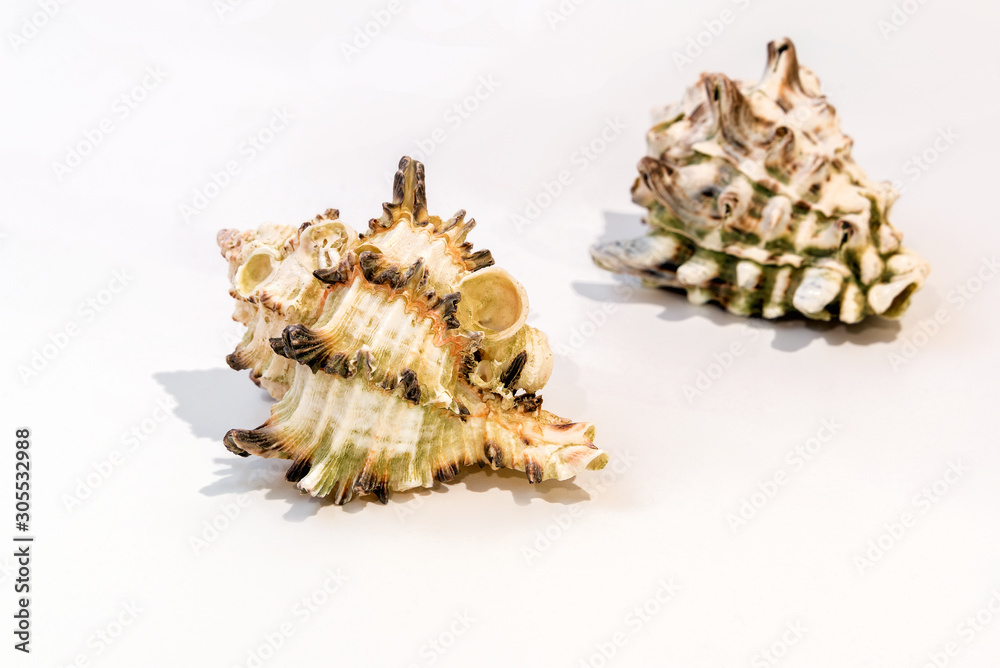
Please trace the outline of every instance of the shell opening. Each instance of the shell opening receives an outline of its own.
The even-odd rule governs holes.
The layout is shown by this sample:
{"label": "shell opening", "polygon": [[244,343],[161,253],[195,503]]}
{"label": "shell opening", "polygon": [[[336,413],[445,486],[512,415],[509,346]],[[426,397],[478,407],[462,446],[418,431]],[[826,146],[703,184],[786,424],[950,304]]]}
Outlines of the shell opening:
{"label": "shell opening", "polygon": [[506,271],[494,265],[483,269],[467,276],[460,284],[458,289],[462,296],[459,304],[462,320],[469,323],[472,329],[481,330],[491,340],[502,340],[516,333],[526,322],[528,311],[528,299],[523,287]]}
{"label": "shell opening", "polygon": [[257,287],[271,276],[278,269],[278,258],[271,249],[264,248],[256,250],[239,269],[233,279],[234,287],[242,297],[247,297],[252,294]]}
{"label": "shell opening", "polygon": [[310,260],[310,264],[316,269],[322,269],[334,266],[339,262],[344,248],[355,241],[358,235],[349,227],[338,221],[333,221],[310,226],[301,233],[300,249]]}

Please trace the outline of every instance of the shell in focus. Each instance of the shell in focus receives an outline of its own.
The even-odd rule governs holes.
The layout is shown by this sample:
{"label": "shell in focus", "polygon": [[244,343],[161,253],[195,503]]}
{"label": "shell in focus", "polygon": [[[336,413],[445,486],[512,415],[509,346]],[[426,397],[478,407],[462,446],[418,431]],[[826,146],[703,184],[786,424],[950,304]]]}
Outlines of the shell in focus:
{"label": "shell in focus", "polygon": [[704,74],[681,102],[666,108],[648,134],[649,155],[638,164],[640,174],[633,187],[633,201],[647,208],[651,232],[642,238],[601,244],[592,248],[593,260],[604,269],[639,276],[647,286],[684,289],[693,303],[717,302],[734,314],[774,318],[796,313],[815,319],[857,323],[869,315],[899,317],[930,271],[921,257],[901,247],[901,235],[889,221],[889,211],[898,194],[887,184],[873,184],[851,157],[852,140],[842,133],[835,110],[822,95],[817,77],[798,64],[793,43],[784,40],[769,43],[766,71],[760,82],[744,85],[721,74]]}
{"label": "shell in focus", "polygon": [[393,199],[362,236],[341,221],[333,209],[298,228],[267,224],[255,231],[222,230],[217,240],[229,264],[235,319],[247,325],[246,336],[227,360],[234,369],[250,369],[252,379],[278,399],[266,423],[253,430],[232,429],[225,437],[226,447],[235,454],[292,459],[286,478],[313,496],[331,496],[338,505],[369,492],[385,503],[390,493],[452,480],[463,466],[474,464],[523,471],[531,483],[572,477],[582,470],[603,468],[608,456],[593,444],[594,428],[588,423],[568,421],[541,409],[540,391],[552,371],[552,356],[545,334],[525,324],[529,306],[523,286],[495,264],[489,251],[474,251],[465,238],[476,224],[461,211],[446,220],[427,214],[423,164],[403,157],[395,177]]}

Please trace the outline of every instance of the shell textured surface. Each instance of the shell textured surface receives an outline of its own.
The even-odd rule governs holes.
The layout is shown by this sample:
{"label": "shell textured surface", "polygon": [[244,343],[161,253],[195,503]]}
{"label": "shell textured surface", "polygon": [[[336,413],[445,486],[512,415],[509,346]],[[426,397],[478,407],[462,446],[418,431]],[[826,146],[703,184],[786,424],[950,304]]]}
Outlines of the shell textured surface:
{"label": "shell textured surface", "polygon": [[585,469],[601,469],[608,457],[593,444],[593,425],[566,420],[541,409],[540,391],[550,377],[553,359],[545,334],[527,324],[528,296],[516,279],[495,264],[489,251],[474,251],[465,238],[476,223],[460,211],[446,221],[427,212],[423,164],[404,157],[395,176],[393,199],[362,235],[341,221],[333,208],[300,227],[267,224],[254,231],[222,230],[217,240],[228,263],[237,320],[248,326],[244,338],[226,361],[235,369],[250,369],[251,378],[278,400],[265,423],[254,430],[231,429],[224,441],[231,453],[293,460],[285,478],[313,496],[331,496],[338,505],[369,492],[385,503],[390,493],[452,480],[462,467],[474,464],[523,471],[530,482],[570,478]]}
{"label": "shell textured surface", "polygon": [[639,176],[632,189],[633,201],[648,209],[649,235],[635,239],[594,245],[592,259],[604,269],[639,276],[646,286],[683,289],[693,303],[717,302],[734,314],[776,318],[795,313],[814,319],[857,323],[869,315],[899,317],[930,271],[926,261],[901,246],[901,235],[889,221],[890,208],[898,195],[887,183],[872,183],[851,157],[852,140],[841,131],[837,114],[821,92],[817,77],[799,64],[791,40],[770,42],[765,73],[759,82],[746,85],[720,74],[703,74],[681,101],[664,109],[647,135],[649,154],[638,164]]}

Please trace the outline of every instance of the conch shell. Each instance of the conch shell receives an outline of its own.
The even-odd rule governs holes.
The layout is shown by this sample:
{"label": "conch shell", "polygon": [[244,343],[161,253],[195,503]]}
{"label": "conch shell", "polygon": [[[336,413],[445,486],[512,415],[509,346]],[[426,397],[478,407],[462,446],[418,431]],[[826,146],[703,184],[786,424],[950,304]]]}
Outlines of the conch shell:
{"label": "conch shell", "polygon": [[225,437],[226,447],[235,454],[292,459],[286,478],[307,493],[343,504],[357,494],[373,494],[384,504],[390,493],[452,480],[464,464],[523,471],[531,483],[572,477],[583,469],[603,469],[608,456],[593,444],[593,425],[565,420],[541,409],[540,391],[552,372],[552,356],[545,334],[525,324],[529,301],[522,285],[495,264],[489,251],[474,252],[465,238],[476,223],[460,211],[447,221],[427,214],[423,164],[404,157],[395,176],[393,201],[384,205],[382,217],[370,221],[368,233],[359,235],[332,209],[297,228],[267,224],[254,231],[221,230],[218,241],[227,260],[236,306],[234,318],[249,327],[244,338],[227,360],[234,369],[250,369],[252,378],[279,400],[266,423],[253,430],[232,429]]}
{"label": "conch shell", "polygon": [[632,189],[633,201],[648,209],[649,236],[601,244],[592,249],[593,260],[605,269],[639,276],[647,286],[684,289],[693,303],[717,302],[734,314],[775,318],[796,312],[809,318],[856,323],[871,314],[896,318],[906,309],[911,295],[924,281],[930,269],[920,257],[901,247],[901,235],[889,221],[889,210],[898,195],[889,185],[871,183],[851,157],[852,140],[841,132],[836,112],[821,93],[818,79],[797,61],[794,45],[788,39],[769,43],[767,65],[761,82],[744,85],[721,74],[704,74],[681,102],[666,108],[648,134],[649,155],[638,162],[639,176]]}

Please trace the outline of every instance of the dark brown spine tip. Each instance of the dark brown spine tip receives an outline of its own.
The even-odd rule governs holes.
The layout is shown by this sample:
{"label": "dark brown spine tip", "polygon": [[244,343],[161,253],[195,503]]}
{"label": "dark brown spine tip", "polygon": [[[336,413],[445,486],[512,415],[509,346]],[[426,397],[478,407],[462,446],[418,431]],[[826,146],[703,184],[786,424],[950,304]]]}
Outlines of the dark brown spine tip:
{"label": "dark brown spine tip", "polygon": [[362,272],[367,280],[374,282],[375,277],[379,272],[381,255],[371,251],[363,251],[359,257],[358,262]]}
{"label": "dark brown spine tip", "polygon": [[400,161],[397,172],[394,177],[393,186],[393,200],[391,204],[397,207],[403,204],[406,187],[406,178],[410,165],[410,159],[404,156]]}
{"label": "dark brown spine tip", "polygon": [[369,350],[359,350],[355,359],[356,370],[360,372],[364,378],[371,379],[374,372],[374,360],[372,354]]}
{"label": "dark brown spine tip", "polygon": [[312,467],[312,463],[307,459],[301,459],[295,461],[291,467],[286,472],[285,478],[288,482],[295,483],[299,482],[308,475]]}
{"label": "dark brown spine tip", "polygon": [[335,484],[334,488],[331,492],[331,499],[335,505],[342,506],[352,500],[354,496],[354,481],[340,481]]}
{"label": "dark brown spine tip", "polygon": [[302,223],[298,229],[298,234],[301,235],[301,233],[310,227],[314,224],[314,221],[307,221],[303,223]]}
{"label": "dark brown spine tip", "polygon": [[328,357],[323,367],[324,372],[331,375],[339,375],[344,378],[349,378],[355,374],[357,367],[356,361],[350,358],[344,353],[337,353]]}
{"label": "dark brown spine tip", "polygon": [[228,432],[223,439],[225,447],[232,453],[242,457],[247,457],[251,454],[239,447],[238,440],[241,434],[249,433],[244,430],[233,429]]}
{"label": "dark brown spine tip", "polygon": [[536,461],[526,458],[525,465],[525,472],[530,484],[536,484],[542,482],[543,478],[543,471],[541,466]]}
{"label": "dark brown spine tip", "polygon": [[509,390],[513,389],[519,380],[521,374],[526,364],[527,359],[527,355],[526,351],[522,351],[515,356],[502,373],[500,377],[500,382]]}
{"label": "dark brown spine tip", "polygon": [[464,378],[468,379],[477,366],[478,362],[474,353],[467,353],[462,358],[461,373]]}
{"label": "dark brown spine tip", "polygon": [[370,471],[366,471],[358,476],[354,486],[355,490],[363,494],[372,492],[379,483],[379,478]]}
{"label": "dark brown spine tip", "polygon": [[347,254],[336,267],[315,270],[313,274],[317,279],[324,283],[332,285],[346,282],[353,264],[352,254]]}
{"label": "dark brown spine tip", "polygon": [[317,334],[300,324],[295,324],[285,328],[282,335],[283,346],[287,357],[307,366],[315,373],[321,369],[326,363],[328,356],[321,338]]}
{"label": "dark brown spine tip", "polygon": [[335,220],[339,219],[339,210],[334,208],[329,208],[324,212],[323,217],[329,220]]}
{"label": "dark brown spine tip", "polygon": [[425,225],[428,221],[425,179],[425,169],[423,163],[416,162],[415,175],[413,189],[413,221],[421,225]]}
{"label": "dark brown spine tip", "polygon": [[515,407],[522,412],[529,413],[534,412],[540,408],[542,404],[542,397],[533,393],[526,393],[514,397]]}
{"label": "dark brown spine tip", "polygon": [[557,424],[551,425],[551,428],[559,430],[568,430],[573,428],[579,423],[573,422],[567,423]]}
{"label": "dark brown spine tip", "polygon": [[372,281],[374,283],[385,284],[394,289],[399,289],[403,283],[401,274],[398,267],[392,266],[377,274]]}
{"label": "dark brown spine tip", "polygon": [[419,404],[421,396],[421,390],[418,382],[416,373],[411,369],[405,369],[400,376],[400,384],[402,388],[402,395],[404,399],[414,404]]}
{"label": "dark brown spine tip", "polygon": [[401,278],[400,287],[404,285],[408,285],[413,289],[417,289],[425,279],[424,262],[423,258],[418,258],[406,271]]}
{"label": "dark brown spine tip", "polygon": [[446,483],[451,481],[458,475],[460,468],[458,463],[451,463],[445,464],[435,472],[434,477],[437,481]]}
{"label": "dark brown spine tip", "polygon": [[471,254],[467,258],[467,265],[471,271],[476,271],[492,265],[494,264],[494,260],[490,251],[485,249]]}
{"label": "dark brown spine tip", "polygon": [[280,336],[275,338],[269,338],[268,343],[275,354],[287,358],[292,359],[292,355],[291,351],[287,350],[285,346],[284,339]]}
{"label": "dark brown spine tip", "polygon": [[460,325],[456,315],[457,314],[458,304],[461,299],[461,293],[455,292],[446,295],[439,300],[435,306],[440,313],[442,318],[449,329],[457,328]]}
{"label": "dark brown spine tip", "polygon": [[253,430],[246,430],[234,429],[229,431],[224,438],[225,445],[230,451],[241,456],[246,456],[251,451],[259,452],[274,449],[278,442],[269,434],[266,423]]}
{"label": "dark brown spine tip", "polygon": [[487,441],[484,446],[484,455],[493,468],[498,469],[504,467],[504,458],[502,450],[496,444],[491,441]]}
{"label": "dark brown spine tip", "polygon": [[226,356],[226,364],[232,369],[238,371],[250,368],[243,360],[239,352],[235,352]]}
{"label": "dark brown spine tip", "polygon": [[384,505],[388,503],[389,496],[388,481],[384,479],[379,479],[371,486],[370,493],[374,494],[380,503]]}
{"label": "dark brown spine tip", "polygon": [[389,373],[385,378],[379,385],[384,389],[388,391],[394,390],[398,384],[399,380],[395,374]]}
{"label": "dark brown spine tip", "polygon": [[451,218],[444,222],[438,231],[441,233],[447,232],[463,222],[466,214],[465,210],[459,209]]}

